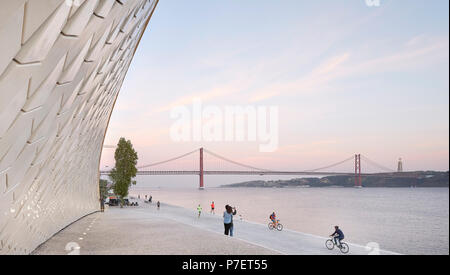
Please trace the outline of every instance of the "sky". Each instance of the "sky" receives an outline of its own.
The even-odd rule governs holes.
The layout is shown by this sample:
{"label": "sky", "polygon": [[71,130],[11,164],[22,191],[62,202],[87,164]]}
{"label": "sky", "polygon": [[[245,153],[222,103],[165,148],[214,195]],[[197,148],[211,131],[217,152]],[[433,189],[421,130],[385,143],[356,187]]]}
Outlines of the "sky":
{"label": "sky", "polygon": [[[398,159],[402,157],[404,170],[449,170],[449,2],[445,0],[381,0],[379,6],[368,6],[365,0],[315,1],[293,0],[161,0],[142,39],[121,90],[108,129],[105,145],[116,145],[120,137],[130,139],[139,155],[139,166],[168,159],[202,147],[233,160],[268,169],[289,170],[304,170],[319,167],[345,159],[359,153],[389,168],[396,169]],[[171,135],[171,128],[177,120],[171,116],[174,109],[184,105],[184,109],[194,110],[194,100],[200,100],[203,106],[223,110],[228,106],[277,108],[277,148],[271,152],[260,152],[261,140],[225,141],[192,140],[181,142],[175,141]],[[100,167],[114,166],[114,149],[104,148]],[[375,167],[363,166],[363,171],[374,171]],[[354,164],[350,163],[342,169],[351,170]]]}

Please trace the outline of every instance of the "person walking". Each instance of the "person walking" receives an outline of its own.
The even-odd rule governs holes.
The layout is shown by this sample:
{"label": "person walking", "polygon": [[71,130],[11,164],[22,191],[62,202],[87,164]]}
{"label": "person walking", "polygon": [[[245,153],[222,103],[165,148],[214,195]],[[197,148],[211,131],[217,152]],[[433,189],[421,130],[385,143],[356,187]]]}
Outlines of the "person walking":
{"label": "person walking", "polygon": [[227,205],[225,207],[226,211],[223,213],[224,223],[224,234],[228,236],[230,233],[230,229],[231,231],[231,235],[232,237],[233,217],[233,210],[231,206]]}
{"label": "person walking", "polygon": [[197,208],[198,212],[198,218],[200,218],[202,209],[201,205],[199,204]]}
{"label": "person walking", "polygon": [[152,196],[150,194],[149,201],[151,204],[152,202]]}
{"label": "person walking", "polygon": [[212,201],[211,206],[211,213],[214,214],[215,214],[215,205],[214,201]]}
{"label": "person walking", "polygon": [[102,198],[100,198],[100,204],[101,212],[104,212],[105,204],[104,199]]}
{"label": "person walking", "polygon": [[157,201],[157,210],[160,210],[160,201]]}

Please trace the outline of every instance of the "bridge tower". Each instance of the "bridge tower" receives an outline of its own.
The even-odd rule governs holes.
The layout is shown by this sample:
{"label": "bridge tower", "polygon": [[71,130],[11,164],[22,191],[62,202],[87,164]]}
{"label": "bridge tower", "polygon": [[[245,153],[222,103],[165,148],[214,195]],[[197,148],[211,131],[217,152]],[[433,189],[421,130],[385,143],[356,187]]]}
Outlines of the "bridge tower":
{"label": "bridge tower", "polygon": [[204,189],[204,177],[203,160],[203,148],[200,148],[200,158],[199,181],[199,189]]}
{"label": "bridge tower", "polygon": [[361,155],[359,154],[355,154],[355,187],[362,187],[361,174]]}
{"label": "bridge tower", "polygon": [[403,173],[403,165],[402,158],[399,158],[397,172],[401,173],[402,171]]}

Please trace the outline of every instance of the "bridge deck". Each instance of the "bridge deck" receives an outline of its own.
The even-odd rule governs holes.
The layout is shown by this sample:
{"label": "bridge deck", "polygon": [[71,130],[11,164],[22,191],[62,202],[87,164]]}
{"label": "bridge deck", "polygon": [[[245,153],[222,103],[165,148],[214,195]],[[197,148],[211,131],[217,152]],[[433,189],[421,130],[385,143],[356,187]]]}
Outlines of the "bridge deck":
{"label": "bridge deck", "polygon": [[[354,173],[336,172],[325,172],[285,171],[206,171],[206,170],[202,172],[205,175],[249,175],[272,176],[276,175],[283,176],[347,176],[354,176]],[[136,175],[145,176],[172,175],[176,176],[179,175],[200,175],[200,171],[181,171],[183,170],[178,171],[174,170],[160,171],[154,170],[156,171],[138,171]],[[416,176],[414,172],[405,172],[401,173],[393,172],[391,173],[361,173],[360,175],[363,177],[393,177],[397,178],[401,177],[405,177],[407,178]],[[107,175],[111,172],[107,171],[100,171],[100,175]]]}
{"label": "bridge deck", "polygon": [[[104,213],[99,213],[92,215],[77,222],[55,236],[36,250],[33,254],[66,254],[65,247],[68,242],[77,242],[81,248],[81,254],[197,254],[201,255],[208,254],[293,254],[297,255],[308,254],[330,254],[341,255],[338,250],[328,251],[324,245],[326,239],[321,237],[287,230],[281,232],[269,231],[266,225],[235,220],[235,238],[230,238],[223,235],[223,225],[221,215],[203,214],[199,220],[195,211],[178,207],[163,204],[159,212],[154,205],[142,204],[139,208],[111,208]],[[362,245],[350,244],[350,254],[364,254],[368,253]],[[387,251],[379,251],[383,254],[394,254]],[[91,228],[87,231],[90,224]]]}

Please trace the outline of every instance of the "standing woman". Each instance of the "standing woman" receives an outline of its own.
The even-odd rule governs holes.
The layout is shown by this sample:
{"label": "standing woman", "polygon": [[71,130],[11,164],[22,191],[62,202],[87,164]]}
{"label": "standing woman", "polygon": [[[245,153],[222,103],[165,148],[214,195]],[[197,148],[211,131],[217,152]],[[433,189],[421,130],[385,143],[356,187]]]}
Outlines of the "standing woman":
{"label": "standing woman", "polygon": [[232,206],[226,205],[225,207],[226,211],[223,213],[224,223],[224,227],[225,229],[224,234],[228,236],[233,225],[233,220],[232,222],[233,216],[233,211],[231,207]]}

